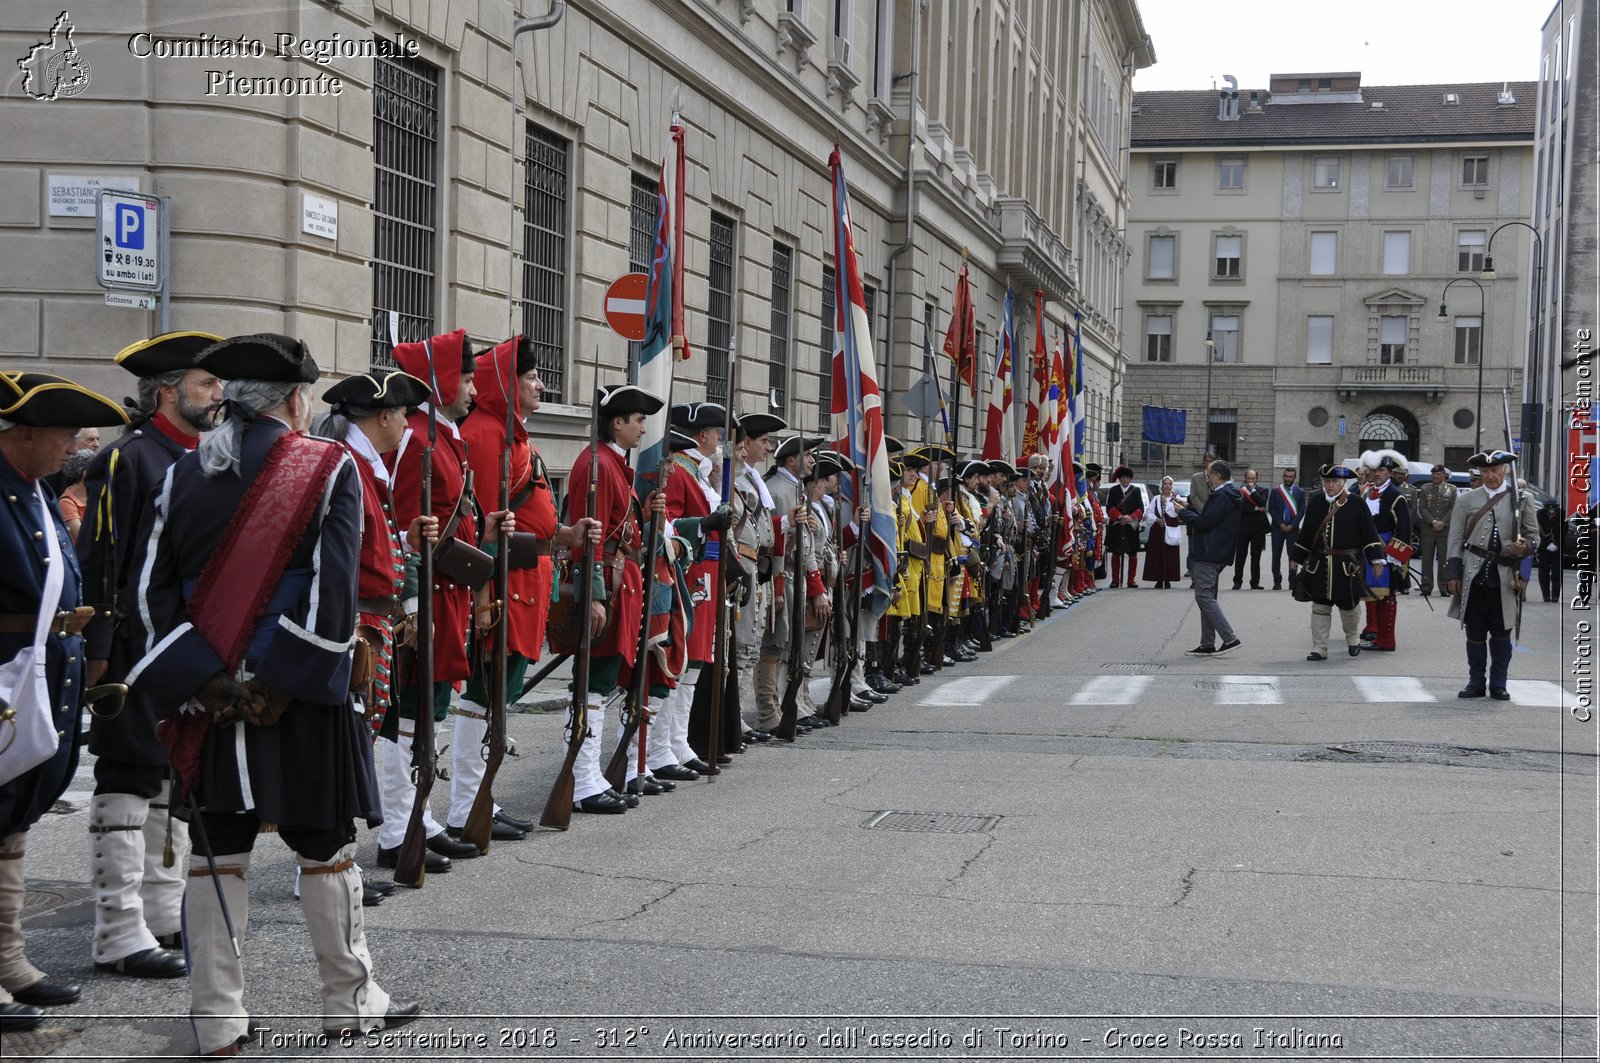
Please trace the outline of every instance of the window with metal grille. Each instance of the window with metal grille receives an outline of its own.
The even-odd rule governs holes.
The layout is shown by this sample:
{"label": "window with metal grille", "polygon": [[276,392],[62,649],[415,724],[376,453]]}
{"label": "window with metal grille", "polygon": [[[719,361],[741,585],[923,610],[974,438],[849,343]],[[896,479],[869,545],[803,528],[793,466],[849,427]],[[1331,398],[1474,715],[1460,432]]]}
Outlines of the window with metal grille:
{"label": "window with metal grille", "polygon": [[771,270],[771,312],[769,338],[768,386],[771,400],[779,416],[790,419],[788,392],[792,248],[774,241]]}
{"label": "window with metal grille", "polygon": [[533,345],[547,401],[564,402],[569,174],[570,142],[529,122],[526,128],[523,299],[523,331]]}
{"label": "window with metal grille", "polygon": [[[632,177],[630,207],[629,265],[631,272],[649,273],[659,217],[659,185],[656,180],[635,173]],[[628,367],[630,381],[636,378],[641,346],[639,341],[630,341],[628,345]]]}
{"label": "window with metal grille", "polygon": [[438,122],[439,70],[426,62],[401,56],[375,58],[373,89],[374,137],[374,239],[372,263],[373,293],[371,364],[377,368],[393,368],[392,345],[426,339],[434,332],[437,243]]}
{"label": "window with metal grille", "polygon": [[709,401],[726,404],[728,400],[729,354],[733,337],[733,290],[735,223],[732,218],[713,212],[710,225],[710,260],[707,317],[707,396]]}
{"label": "window with metal grille", "polygon": [[1210,408],[1208,418],[1208,448],[1218,459],[1231,463],[1236,460],[1238,424],[1238,409]]}
{"label": "window with metal grille", "polygon": [[832,403],[832,360],[836,339],[837,294],[836,290],[837,276],[834,266],[824,264],[822,272],[820,352],[817,385],[819,428],[825,431],[829,429]]}

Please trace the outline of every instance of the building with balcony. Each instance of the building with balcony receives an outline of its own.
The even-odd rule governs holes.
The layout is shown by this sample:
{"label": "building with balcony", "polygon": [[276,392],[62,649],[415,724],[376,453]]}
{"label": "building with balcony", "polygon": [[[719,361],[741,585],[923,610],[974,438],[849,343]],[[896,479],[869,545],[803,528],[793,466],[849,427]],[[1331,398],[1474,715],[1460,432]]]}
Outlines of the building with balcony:
{"label": "building with balcony", "polygon": [[[1007,280],[1016,291],[1018,346],[1032,348],[1034,291],[1043,289],[1052,340],[1083,313],[1091,455],[1107,460],[1106,430],[1124,350],[1120,305],[1130,191],[1126,168],[1132,71],[1155,61],[1134,0],[1064,4],[1041,0],[571,0],[557,25],[512,42],[515,19],[545,13],[550,0],[279,0],[205,12],[158,0],[74,8],[70,37],[54,33],[61,5],[12,2],[0,42],[37,69],[8,68],[0,114],[8,135],[0,209],[0,368],[48,367],[120,396],[130,383],[110,362],[118,348],[161,330],[160,312],[106,302],[95,276],[93,188],[107,185],[170,198],[171,327],[234,333],[274,330],[303,336],[328,374],[352,374],[386,362],[391,345],[460,326],[485,344],[520,329],[536,342],[547,387],[545,405],[529,422],[553,470],[569,467],[587,430],[586,395],[627,373],[631,348],[606,326],[601,296],[614,278],[646,265],[654,232],[657,185],[674,98],[687,128],[687,333],[694,357],[679,367],[675,399],[726,398],[736,351],[740,409],[774,409],[802,430],[826,428],[835,305],[829,150],[840,145],[851,187],[853,224],[891,431],[913,441],[943,435],[892,399],[934,364],[964,251],[970,267],[988,386]],[[969,394],[962,445],[976,442]],[[64,68],[84,72],[59,92]]]}
{"label": "building with balcony", "polygon": [[[1275,482],[1275,469],[1295,465],[1304,479],[1324,462],[1390,446],[1416,459],[1459,467],[1477,447],[1506,445],[1506,404],[1516,436],[1530,285],[1527,231],[1506,230],[1495,240],[1496,280],[1480,280],[1488,238],[1501,223],[1526,217],[1532,205],[1535,87],[1532,83],[1366,86],[1356,71],[1272,75],[1266,88],[1136,93],[1130,167],[1134,197],[1127,321],[1138,348],[1126,379],[1124,460],[1150,474],[1197,467],[1208,438],[1218,454]],[[1145,404],[1187,409],[1187,440],[1180,448],[1141,443],[1138,423]]]}

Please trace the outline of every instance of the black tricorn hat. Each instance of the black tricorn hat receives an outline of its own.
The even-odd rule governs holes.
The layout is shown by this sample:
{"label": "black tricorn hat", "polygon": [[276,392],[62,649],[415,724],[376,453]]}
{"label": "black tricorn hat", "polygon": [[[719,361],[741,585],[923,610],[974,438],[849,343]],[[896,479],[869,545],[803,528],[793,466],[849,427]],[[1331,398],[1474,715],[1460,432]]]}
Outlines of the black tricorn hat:
{"label": "black tricorn hat", "polygon": [[1015,471],[1009,462],[999,459],[993,459],[985,462],[989,472],[998,474],[1011,475]]}
{"label": "black tricorn hat", "polygon": [[786,438],[777,447],[774,457],[780,463],[798,455],[803,450],[812,450],[826,441],[820,437],[809,437],[797,434]]}
{"label": "black tricorn hat", "polygon": [[902,441],[895,437],[885,434],[883,440],[886,453],[891,454],[900,454],[907,450],[906,444]]}
{"label": "black tricorn hat", "polygon": [[0,373],[0,419],[19,426],[74,428],[122,426],[129,423],[129,418],[121,406],[110,399],[63,377],[41,372]]}
{"label": "black tricorn hat", "polygon": [[929,442],[916,448],[908,453],[917,455],[927,460],[930,464],[935,461],[954,461],[957,456],[955,451],[945,444]]}
{"label": "black tricorn hat", "polygon": [[263,333],[225,338],[202,350],[195,363],[225,380],[240,380],[285,383],[314,383],[320,378],[320,369],[304,342],[280,334]]}
{"label": "black tricorn hat", "polygon": [[916,470],[928,467],[931,463],[927,456],[920,449],[909,451],[898,456],[897,462],[905,468]]}
{"label": "black tricorn hat", "polygon": [[698,446],[697,440],[676,429],[670,429],[667,434],[667,444],[670,452],[676,452],[693,449]]}
{"label": "black tricorn hat", "polygon": [[1357,477],[1357,473],[1346,465],[1323,465],[1320,470],[1320,479],[1353,479]]}
{"label": "black tricorn hat", "polygon": [[892,478],[898,479],[902,478],[906,470],[906,466],[903,461],[897,458],[889,462],[889,471]]}
{"label": "black tricorn hat", "polygon": [[1497,449],[1477,453],[1468,458],[1467,465],[1473,469],[1480,469],[1514,464],[1518,461],[1516,455],[1507,451]]}
{"label": "black tricorn hat", "polygon": [[726,425],[726,409],[722,405],[711,402],[700,402],[673,405],[670,415],[670,422],[673,427],[696,433],[709,428],[720,428]]}
{"label": "black tricorn hat", "polygon": [[808,479],[812,481],[824,479],[829,476],[841,474],[852,468],[848,458],[837,452],[831,451],[822,451],[817,456],[816,462]]}
{"label": "black tricorn hat", "polygon": [[1099,476],[1103,475],[1103,467],[1098,463],[1091,462],[1084,465],[1086,475]]}
{"label": "black tricorn hat", "polygon": [[224,338],[212,333],[197,331],[170,332],[126,347],[115,356],[114,362],[137,377],[143,378],[194,367],[200,353]]}
{"label": "black tricorn hat", "polygon": [[1027,461],[1022,461],[1015,464],[1014,468],[1019,477],[1031,477],[1031,469]]}
{"label": "black tricorn hat", "polygon": [[958,471],[959,478],[964,480],[973,476],[982,475],[990,471],[988,463],[978,458],[965,462]]}
{"label": "black tricorn hat", "polygon": [[782,418],[772,414],[758,412],[739,415],[736,419],[736,438],[757,438],[787,429],[787,422]]}
{"label": "black tricorn hat", "polygon": [[417,406],[428,401],[430,388],[425,381],[399,370],[394,370],[382,375],[368,374],[348,377],[338,382],[324,392],[322,397],[336,412],[345,412],[351,408],[382,409]]}
{"label": "black tricorn hat", "polygon": [[641,412],[648,416],[657,413],[665,404],[665,400],[635,384],[623,384],[601,389],[598,400],[600,414],[605,417],[622,417]]}

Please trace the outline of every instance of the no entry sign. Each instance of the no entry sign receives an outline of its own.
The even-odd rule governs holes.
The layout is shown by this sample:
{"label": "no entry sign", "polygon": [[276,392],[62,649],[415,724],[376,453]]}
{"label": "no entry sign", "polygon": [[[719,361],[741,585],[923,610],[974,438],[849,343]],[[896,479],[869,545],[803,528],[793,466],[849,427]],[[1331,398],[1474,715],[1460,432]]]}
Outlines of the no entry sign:
{"label": "no entry sign", "polygon": [[606,320],[612,329],[626,339],[633,341],[643,341],[646,331],[646,305],[648,276],[643,271],[621,275],[606,291],[604,308]]}

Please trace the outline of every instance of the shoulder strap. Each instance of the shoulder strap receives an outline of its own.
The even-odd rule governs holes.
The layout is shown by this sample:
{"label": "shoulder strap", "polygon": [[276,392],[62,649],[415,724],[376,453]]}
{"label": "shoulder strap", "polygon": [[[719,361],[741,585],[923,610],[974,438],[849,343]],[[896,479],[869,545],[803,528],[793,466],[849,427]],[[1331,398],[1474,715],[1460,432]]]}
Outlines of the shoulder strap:
{"label": "shoulder strap", "polygon": [[[1477,526],[1487,514],[1497,506],[1501,496],[1497,495],[1491,500],[1489,504],[1481,508],[1468,522],[1463,535],[1462,544],[1469,542]],[[1502,492],[1504,496],[1509,497],[1510,491]]]}

